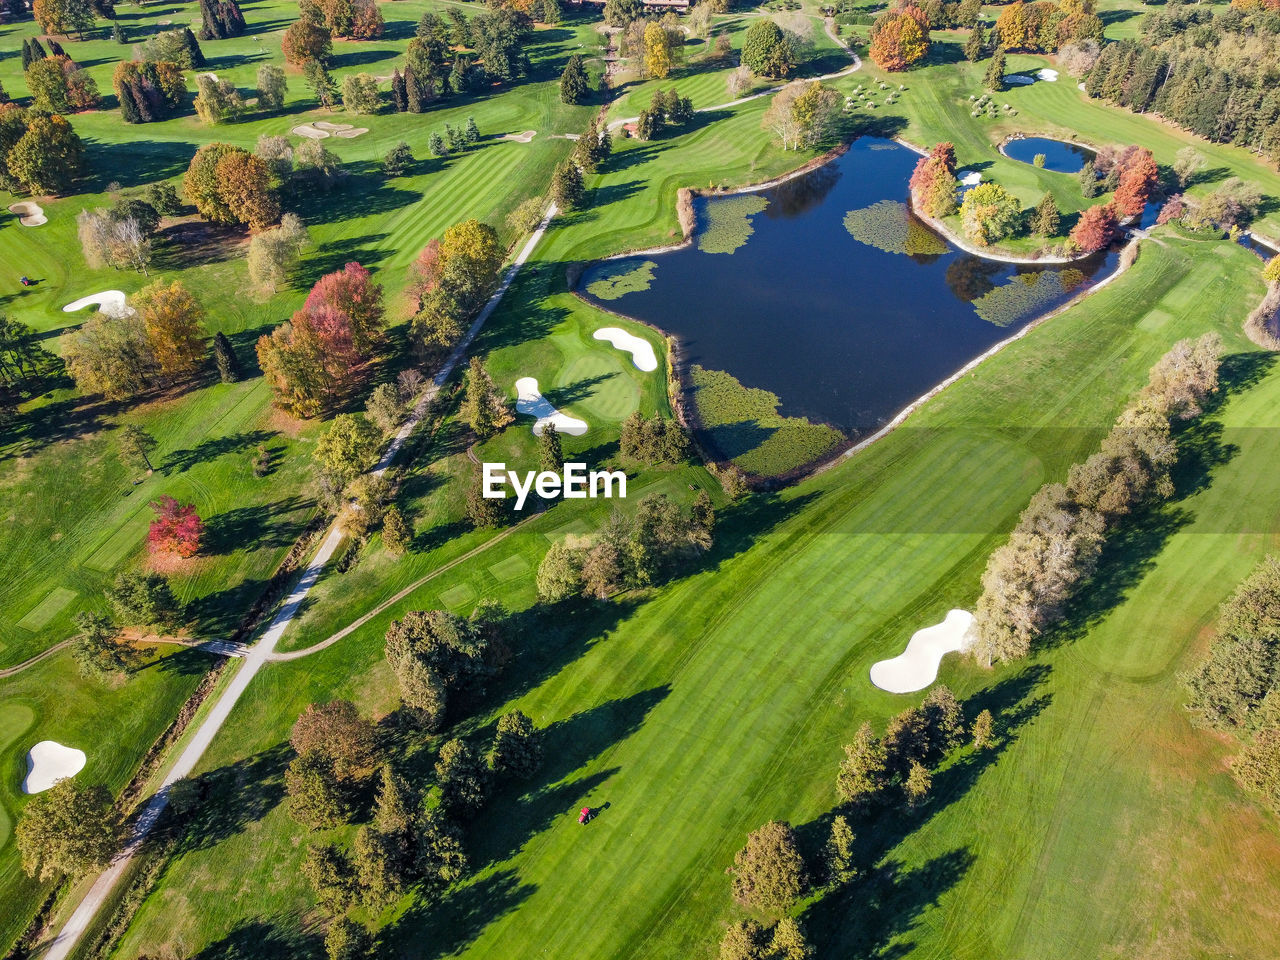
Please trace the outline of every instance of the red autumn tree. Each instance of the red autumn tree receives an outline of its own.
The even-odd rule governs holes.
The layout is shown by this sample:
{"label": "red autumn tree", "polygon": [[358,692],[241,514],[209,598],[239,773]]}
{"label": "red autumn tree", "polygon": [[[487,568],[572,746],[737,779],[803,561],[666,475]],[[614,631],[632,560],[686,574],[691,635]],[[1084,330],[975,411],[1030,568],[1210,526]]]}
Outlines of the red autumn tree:
{"label": "red autumn tree", "polygon": [[289,322],[278,326],[271,334],[260,337],[256,348],[265,379],[272,386],[276,403],[297,416],[311,417],[334,405],[367,377],[368,369],[354,343],[354,336],[348,315],[333,306],[325,305],[311,309],[303,308],[295,313]]}
{"label": "red autumn tree", "polygon": [[1125,153],[1118,164],[1120,171],[1119,180],[1114,201],[1121,215],[1126,216],[1137,216],[1141,214],[1159,180],[1159,172],[1158,167],[1150,151],[1144,148],[1137,148]]}
{"label": "red autumn tree", "polygon": [[341,270],[322,276],[313,287],[303,309],[312,314],[326,307],[346,317],[352,343],[357,351],[363,356],[382,340],[382,322],[383,318],[382,287],[372,282],[370,272],[357,262],[350,262]]}
{"label": "red autumn tree", "polygon": [[1115,236],[1119,226],[1114,208],[1109,204],[1099,204],[1084,211],[1071,232],[1070,237],[1079,250],[1087,254],[1103,249],[1111,243]]}
{"label": "red autumn tree", "polygon": [[153,553],[170,553],[185,558],[193,557],[198,551],[205,527],[198,515],[194,504],[181,504],[171,496],[162,496],[159,501],[150,505],[157,515],[150,525],[148,537],[149,550]]}
{"label": "red autumn tree", "polygon": [[417,309],[421,309],[423,300],[439,287],[441,268],[441,244],[439,239],[432,239],[421,252],[411,268],[408,290],[410,296],[415,301]]}

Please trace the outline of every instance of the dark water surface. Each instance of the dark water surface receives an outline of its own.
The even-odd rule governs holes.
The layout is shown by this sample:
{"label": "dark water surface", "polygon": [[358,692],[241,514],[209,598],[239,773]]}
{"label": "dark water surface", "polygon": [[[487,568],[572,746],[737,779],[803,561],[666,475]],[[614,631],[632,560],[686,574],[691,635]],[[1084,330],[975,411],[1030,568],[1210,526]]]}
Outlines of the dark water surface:
{"label": "dark water surface", "polygon": [[1046,158],[1044,169],[1064,173],[1077,173],[1084,167],[1085,163],[1094,159],[1095,152],[1086,147],[1053,139],[1038,137],[1029,137],[1008,141],[1001,149],[1009,158],[1033,165],[1036,154],[1044,154]]}
{"label": "dark water surface", "polygon": [[[854,238],[844,224],[846,214],[887,200],[876,210],[891,210],[904,199],[917,155],[891,141],[863,138],[838,159],[806,175],[758,194],[768,205],[749,219],[754,231],[734,253],[706,253],[697,243],[674,252],[596,263],[585,272],[578,289],[592,302],[660,327],[680,340],[684,362],[727,371],[748,387],[763,388],[781,397],[781,413],[829,423],[852,435],[869,433],[981,353],[1112,270],[1117,255],[1105,253],[1080,264],[1042,269],[985,260],[953,249],[916,220],[908,231],[905,209],[887,231],[915,252],[889,252]],[[587,292],[593,283],[647,263],[655,264],[648,287],[603,300]],[[742,202],[742,197],[698,200],[696,240],[704,240],[717,204]]]}

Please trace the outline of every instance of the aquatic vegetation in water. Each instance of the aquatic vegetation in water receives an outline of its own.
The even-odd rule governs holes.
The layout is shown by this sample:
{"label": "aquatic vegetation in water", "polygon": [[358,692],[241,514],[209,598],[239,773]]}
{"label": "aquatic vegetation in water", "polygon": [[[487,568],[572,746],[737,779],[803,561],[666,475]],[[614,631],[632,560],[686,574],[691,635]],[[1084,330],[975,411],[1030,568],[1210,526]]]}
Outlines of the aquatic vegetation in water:
{"label": "aquatic vegetation in water", "polygon": [[907,203],[898,201],[882,200],[868,207],[854,210],[846,214],[843,225],[857,241],[890,253],[913,255],[943,255],[949,251],[946,243],[912,215]]}
{"label": "aquatic vegetation in water", "polygon": [[695,365],[689,370],[693,387],[693,402],[703,429],[721,455],[749,474],[765,477],[782,476],[818,460],[844,441],[844,435],[834,427],[799,417],[787,417],[778,413],[779,397],[767,390],[746,387],[729,373]]}
{"label": "aquatic vegetation in water", "polygon": [[1004,327],[1027,320],[1047,309],[1051,303],[1076,289],[1084,280],[1084,274],[1077,269],[1071,268],[1060,271],[1045,271],[1018,275],[973,301],[974,308],[980,317],[994,325]]}
{"label": "aquatic vegetation in water", "polygon": [[601,300],[607,301],[616,300],[629,293],[648,290],[653,280],[653,273],[657,265],[654,261],[646,260],[633,265],[626,261],[620,261],[613,264],[604,264],[598,269],[597,277],[586,288],[591,295]]}
{"label": "aquatic vegetation in water", "polygon": [[698,234],[697,247],[703,253],[720,253],[731,254],[746,243],[753,232],[751,217],[768,207],[768,200],[758,195],[747,194],[738,196],[712,200],[706,204],[703,211],[704,222]]}

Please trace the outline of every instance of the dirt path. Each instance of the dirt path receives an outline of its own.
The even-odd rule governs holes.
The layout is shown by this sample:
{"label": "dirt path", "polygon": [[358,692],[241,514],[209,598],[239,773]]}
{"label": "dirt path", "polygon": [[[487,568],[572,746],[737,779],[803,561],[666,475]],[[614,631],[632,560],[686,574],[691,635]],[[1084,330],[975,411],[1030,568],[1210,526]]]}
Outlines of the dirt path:
{"label": "dirt path", "polygon": [[304,649],[280,653],[273,653],[269,659],[273,662],[289,661],[303,658],[328,648],[361,627],[435,578],[482,553],[504,540],[526,523],[538,516],[541,511],[537,511],[491,539],[416,580],[348,625],[324,640]]}
{"label": "dirt path", "polygon": [[[172,785],[192,772],[258,671],[271,659],[277,645],[344,537],[336,521],[266,630],[255,644],[246,648],[242,666],[208,712],[134,822],[131,837],[104,872],[100,874],[42,956],[44,960],[66,960],[127,869],[131,861],[165,809]],[[429,385],[373,470],[374,475],[381,475],[392,464],[471,343],[503,297],[523,265],[541,239],[558,208],[552,202],[539,225],[506,272],[502,282]]]}
{"label": "dirt path", "polygon": [[[225,641],[211,641],[165,636],[153,636],[140,637],[132,641],[136,644],[166,644],[177,645],[193,648],[202,648],[219,655],[230,656],[239,656],[243,648]],[[38,654],[18,664],[0,670],[0,680],[7,679],[24,671],[70,646],[76,638],[67,638],[57,643]]]}

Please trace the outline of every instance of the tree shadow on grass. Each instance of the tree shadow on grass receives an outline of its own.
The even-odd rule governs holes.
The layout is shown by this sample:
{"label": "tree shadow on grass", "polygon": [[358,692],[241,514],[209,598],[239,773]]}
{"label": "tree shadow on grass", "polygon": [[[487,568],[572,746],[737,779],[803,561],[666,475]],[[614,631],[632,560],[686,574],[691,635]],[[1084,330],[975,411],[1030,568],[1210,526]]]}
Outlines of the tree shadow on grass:
{"label": "tree shadow on grass", "polygon": [[72,440],[106,429],[111,421],[121,413],[124,405],[95,396],[86,397],[74,395],[24,411],[9,421],[0,420],[0,462],[25,454],[37,447],[43,448],[63,441]]}
{"label": "tree shadow on grass", "polygon": [[287,926],[263,920],[256,920],[237,927],[225,936],[202,949],[192,960],[296,960],[300,957],[323,956],[323,943],[319,934],[306,932],[291,923]]}
{"label": "tree shadow on grass", "polygon": [[217,459],[227,454],[245,450],[266,443],[278,435],[274,432],[255,430],[204,440],[192,448],[176,450],[169,454],[159,468],[167,476],[188,471],[198,464]]}
{"label": "tree shadow on grass", "polygon": [[[997,739],[992,748],[969,751],[935,771],[928,801],[915,809],[902,805],[900,792],[893,787],[883,802],[865,811],[835,811],[797,828],[802,848],[816,861],[836,813],[845,812],[851,819],[855,835],[854,862],[860,875],[856,881],[829,889],[809,906],[803,918],[820,956],[854,956],[899,957],[907,953],[910,945],[889,946],[893,940],[910,930],[920,913],[960,880],[976,858],[965,848],[953,851],[906,872],[891,853],[905,839],[942,811],[965,796],[1017,738],[1018,732],[1050,705],[1051,696],[1037,693],[1052,669],[1044,662],[1029,665],[965,701],[964,714],[970,721],[984,709],[992,711]],[[851,915],[858,917],[856,924],[847,923]]]}
{"label": "tree shadow on grass", "polygon": [[399,918],[383,931],[378,943],[377,956],[411,956],[419,960],[433,960],[453,956],[473,941],[490,925],[515,910],[536,891],[535,885],[522,882],[515,870],[499,870],[453,890],[437,904],[423,899],[416,900]]}
{"label": "tree shadow on grass", "polygon": [[926,909],[937,906],[942,895],[960,882],[976,860],[976,855],[967,847],[961,847],[933,858],[916,868],[905,868],[899,860],[888,860],[867,874],[816,904],[804,914],[804,923],[819,957],[873,957],[879,960],[897,960],[910,953],[915,944],[895,941],[911,932]]}
{"label": "tree shadow on grass", "polygon": [[638,731],[651,711],[669,695],[670,687],[666,684],[601,704],[550,725],[543,733],[545,763],[529,781],[509,780],[502,783],[472,831],[471,854],[477,866],[500,862],[514,856],[531,839],[548,828],[553,822],[576,811],[584,798],[620,770],[616,766],[580,777],[572,774]]}
{"label": "tree shadow on grass", "polygon": [[179,831],[175,852],[176,857],[191,851],[215,847],[244,830],[249,824],[261,820],[285,799],[284,771],[295,754],[287,741],[243,759],[200,775],[194,780],[199,800],[171,827]]}
{"label": "tree shadow on grass", "polygon": [[584,378],[563,386],[542,390],[543,396],[554,406],[561,408],[567,405],[586,400],[590,398],[594,392],[593,388],[620,375],[615,372]]}
{"label": "tree shadow on grass", "polygon": [[202,546],[204,553],[216,555],[228,554],[237,550],[251,551],[292,546],[308,523],[302,515],[310,503],[297,495],[270,503],[233,508],[213,516],[207,521]]}

